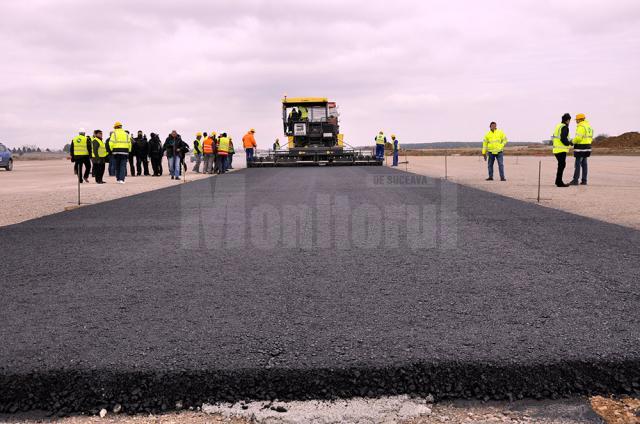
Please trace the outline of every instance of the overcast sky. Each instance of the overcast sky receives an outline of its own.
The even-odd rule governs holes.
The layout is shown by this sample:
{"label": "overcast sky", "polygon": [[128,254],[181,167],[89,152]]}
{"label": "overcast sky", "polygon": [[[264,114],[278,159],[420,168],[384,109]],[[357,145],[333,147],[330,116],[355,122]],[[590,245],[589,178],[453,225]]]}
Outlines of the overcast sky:
{"label": "overcast sky", "polygon": [[159,0],[2,0],[0,7],[0,142],[13,146],[32,144],[61,149],[81,128],[109,130],[118,119],[131,131],[159,132],[163,138],[174,128],[189,142],[197,130],[225,130],[239,139],[249,127],[256,127],[258,144],[265,147],[282,134],[280,100],[285,93],[290,96],[325,96],[339,103],[342,129],[349,144],[369,144],[378,130],[397,134],[401,142],[480,141],[491,120],[496,120],[512,141],[539,141],[548,137],[564,112],[588,114],[596,133],[616,134],[640,128],[640,0],[486,0],[408,1],[337,0],[293,1],[231,0],[225,1]]}

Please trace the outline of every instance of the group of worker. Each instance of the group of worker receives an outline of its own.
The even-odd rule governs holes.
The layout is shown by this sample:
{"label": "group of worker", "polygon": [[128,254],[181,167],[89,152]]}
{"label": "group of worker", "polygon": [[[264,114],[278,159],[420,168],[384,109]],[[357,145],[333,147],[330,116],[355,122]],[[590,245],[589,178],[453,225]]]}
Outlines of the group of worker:
{"label": "group of worker", "polygon": [[[70,154],[79,183],[88,183],[90,174],[94,177],[97,184],[105,184],[104,177],[107,163],[109,167],[109,175],[115,177],[117,183],[124,184],[127,173],[127,161],[130,165],[131,176],[149,175],[148,161],[150,157],[154,176],[161,176],[163,172],[162,159],[166,155],[171,180],[180,180],[182,171],[187,169],[185,157],[190,150],[189,146],[174,129],[162,144],[158,134],[151,133],[149,141],[142,131],[138,131],[137,137],[131,137],[130,132],[123,129],[122,122],[115,122],[113,130],[105,141],[102,130],[95,130],[90,138],[82,128],[70,143]],[[197,133],[194,145],[194,157],[196,162],[193,171],[200,173],[200,163],[204,162],[203,172],[222,174],[232,168],[232,159],[235,152],[232,139],[223,132],[218,136],[213,132],[209,135],[205,133]],[[252,129],[242,138],[248,160],[253,157],[256,144],[254,134],[256,130]],[[134,166],[134,159],[136,159],[136,170]]]}
{"label": "group of worker", "polygon": [[[593,130],[585,114],[580,113],[576,117],[577,125],[574,138],[569,138],[569,126],[572,116],[567,113],[562,116],[561,123],[556,126],[552,137],[553,153],[557,160],[557,167],[555,183],[556,187],[568,187],[574,185],[587,185],[588,171],[588,159],[592,153]],[[484,137],[482,147],[482,155],[488,163],[488,181],[494,181],[494,166],[497,161],[501,181],[506,181],[504,166],[504,149],[508,141],[504,132],[497,128],[497,122],[491,122],[489,130]],[[569,184],[564,183],[563,176],[566,165],[566,158],[572,146],[574,150],[575,165],[573,178]],[[382,130],[375,138],[376,149],[375,154],[376,159],[383,161],[387,139]],[[393,155],[393,161],[392,166],[398,166],[399,143],[395,135],[392,135]]]}
{"label": "group of worker", "polygon": [[[374,140],[376,148],[375,151],[375,156],[377,160],[383,160],[385,152],[385,147],[387,143],[387,139],[383,131],[380,131]],[[392,166],[397,168],[399,157],[399,142],[395,135],[391,135],[392,142],[391,140],[393,150],[392,153]]]}
{"label": "group of worker", "polygon": [[[568,112],[562,116],[561,121],[554,130],[552,138],[553,153],[557,160],[557,167],[555,185],[562,188],[574,185],[587,185],[588,171],[587,159],[592,154],[593,130],[585,115],[581,113],[576,116],[577,125],[574,138],[569,139],[569,125],[572,118]],[[494,164],[497,160],[501,181],[506,181],[503,161],[504,149],[508,141],[504,132],[498,129],[496,122],[491,122],[489,131],[485,136],[483,141],[482,154],[488,163],[488,176],[487,181],[493,181]],[[566,158],[572,146],[574,150],[575,164],[573,178],[569,184],[564,183],[563,175],[566,165]]]}

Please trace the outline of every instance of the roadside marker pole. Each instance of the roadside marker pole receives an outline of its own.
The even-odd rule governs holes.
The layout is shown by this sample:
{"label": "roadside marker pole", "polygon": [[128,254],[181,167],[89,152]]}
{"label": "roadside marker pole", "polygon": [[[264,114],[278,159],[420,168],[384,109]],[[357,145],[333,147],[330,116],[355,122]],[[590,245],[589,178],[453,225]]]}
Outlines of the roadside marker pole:
{"label": "roadside marker pole", "polygon": [[[80,182],[80,174],[78,174],[77,182],[78,192],[78,198],[77,203],[79,207],[81,204],[81,199]],[[78,173],[80,172],[80,168],[78,166]]]}
{"label": "roadside marker pole", "polygon": [[539,162],[539,170],[538,183],[537,202],[540,203],[541,185],[541,159]]}
{"label": "roadside marker pole", "polygon": [[445,150],[445,178],[443,179],[447,180],[448,178],[448,165],[447,158],[448,152],[449,151]]}
{"label": "roadside marker pole", "polygon": [[408,160],[406,148],[404,152],[405,154],[405,171],[408,172]]}

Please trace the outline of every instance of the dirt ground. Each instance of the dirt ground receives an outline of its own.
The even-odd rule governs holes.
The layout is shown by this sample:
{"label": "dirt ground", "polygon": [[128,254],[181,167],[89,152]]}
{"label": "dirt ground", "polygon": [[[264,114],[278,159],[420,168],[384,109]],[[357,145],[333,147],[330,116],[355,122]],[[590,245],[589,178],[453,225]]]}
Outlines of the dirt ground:
{"label": "dirt ground", "polygon": [[[202,410],[158,415],[148,415],[128,416],[104,410],[104,416],[79,416],[60,419],[56,421],[65,424],[140,424],[144,423],[165,424],[187,423],[192,424],[217,423],[246,424],[252,423],[277,424],[302,423],[390,423],[417,424],[444,423],[529,423],[556,424],[599,423],[604,421],[592,410],[587,399],[570,399],[555,401],[517,401],[512,403],[467,401],[433,403],[428,399],[416,399],[405,396],[399,396],[374,400],[358,398],[344,401],[326,402],[313,401],[305,402],[276,402],[272,404],[263,402],[214,405],[203,405]],[[617,410],[612,407],[613,399],[595,398],[590,403],[599,402],[609,404],[608,412],[611,417],[623,417],[626,421],[613,419],[605,421],[612,424],[637,422],[634,410],[630,408]],[[40,418],[25,419],[14,416],[8,423],[22,422],[26,423],[49,422],[50,419]]]}
{"label": "dirt ground", "polygon": [[[0,171],[0,199],[2,199],[2,208],[0,208],[0,226],[13,224],[50,214],[61,212],[67,208],[77,205],[78,195],[78,186],[71,162],[63,159],[38,161],[36,160],[15,162],[13,172]],[[124,185],[116,184],[114,177],[104,176],[107,184],[97,185],[91,177],[90,182],[81,184],[81,204],[91,204],[101,202],[183,183],[185,179],[179,181],[171,180],[167,168],[166,159],[163,164],[164,174],[160,177],[143,176],[139,177],[127,177]],[[202,174],[197,174],[189,171],[186,176],[186,182],[206,177]],[[193,164],[188,164],[190,170]]]}
{"label": "dirt ground", "polygon": [[[454,182],[530,202],[536,202],[538,191],[538,166],[542,163],[541,193],[542,205],[609,222],[640,229],[640,183],[640,157],[626,156],[594,156],[589,159],[589,185],[564,188],[557,188],[554,184],[557,163],[554,157],[539,157],[505,156],[505,171],[507,182],[500,182],[496,163],[494,177],[495,181],[487,182],[487,165],[481,157],[447,156],[447,178]],[[399,169],[434,177],[445,177],[445,157],[414,157],[408,156],[409,165],[401,164]],[[573,158],[568,158],[565,173],[565,182],[570,182],[573,174]],[[403,156],[400,161],[405,161]]]}

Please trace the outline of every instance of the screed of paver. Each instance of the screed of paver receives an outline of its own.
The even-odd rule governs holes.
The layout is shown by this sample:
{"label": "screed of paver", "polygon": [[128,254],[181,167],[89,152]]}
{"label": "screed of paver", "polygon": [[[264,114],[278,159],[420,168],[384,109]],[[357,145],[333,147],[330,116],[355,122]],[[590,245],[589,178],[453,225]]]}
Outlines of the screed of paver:
{"label": "screed of paver", "polygon": [[[448,156],[446,163],[448,179],[454,182],[529,202],[537,202],[539,163],[542,162],[541,194],[542,205],[601,220],[640,229],[640,185],[640,156],[593,156],[589,162],[589,180],[587,186],[575,186],[567,188],[558,188],[554,186],[556,167],[555,157],[508,156],[504,157],[507,182],[500,181],[496,162],[495,166],[495,181],[484,181],[487,177],[487,164],[481,157],[457,156]],[[399,169],[442,179],[445,175],[445,156],[424,156],[420,157],[410,156],[408,166],[400,165]],[[564,176],[567,183],[573,178],[573,158],[569,157]]]}
{"label": "screed of paver", "polygon": [[[505,399],[566,396],[592,393],[637,393],[640,382],[640,324],[637,276],[640,272],[640,232],[460,185],[383,168],[316,168],[308,169],[252,169],[94,205],[0,229],[0,246],[11,246],[3,251],[0,325],[0,357],[0,411],[33,409],[73,412],[121,404],[126,412],[165,410],[180,401],[185,408],[208,402],[265,399],[294,400],[432,393],[438,399],[456,398]],[[98,250],[90,234],[104,234]],[[310,220],[292,221],[311,212]],[[594,253],[585,260],[585,249]]]}
{"label": "screed of paver", "polygon": [[[44,160],[42,161],[17,161],[12,172],[0,171],[0,197],[2,204],[0,211],[0,226],[13,224],[59,212],[75,207],[78,202],[78,186],[71,162],[67,160]],[[170,179],[165,158],[163,162],[164,172],[162,177],[143,176],[127,177],[125,185],[116,184],[115,177],[109,177],[106,171],[104,179],[107,183],[99,186],[90,176],[90,182],[81,184],[81,205],[93,204],[161,188],[173,186],[182,183],[201,179],[209,175],[191,172],[193,164],[188,163],[189,168],[185,178],[179,181]]]}

